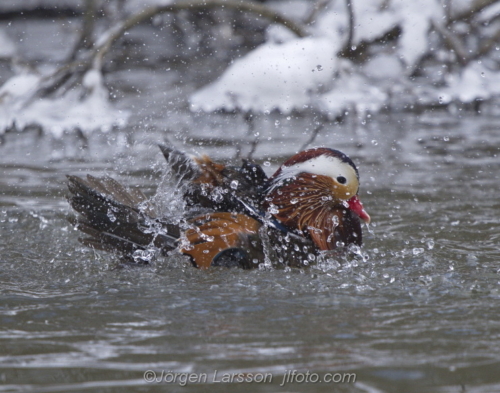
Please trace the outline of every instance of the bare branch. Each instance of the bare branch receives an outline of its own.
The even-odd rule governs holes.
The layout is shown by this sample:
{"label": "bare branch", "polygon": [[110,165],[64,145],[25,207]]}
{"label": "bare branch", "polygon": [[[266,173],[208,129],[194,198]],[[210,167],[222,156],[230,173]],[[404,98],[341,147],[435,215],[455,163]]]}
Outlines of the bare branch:
{"label": "bare branch", "polygon": [[[249,2],[238,2],[235,0],[183,0],[167,5],[160,6],[160,5],[148,7],[109,29],[100,41],[96,43],[94,49],[86,54],[80,61],[74,61],[61,67],[51,74],[44,78],[43,84],[34,95],[33,97],[39,97],[54,93],[62,86],[76,73],[83,75],[86,71],[92,67],[98,69],[102,68],[103,59],[110,49],[115,41],[119,39],[125,32],[137,25],[157,15],[165,13],[177,13],[183,11],[198,11],[221,8],[249,12],[276,23],[282,24],[300,37],[304,37],[308,35],[302,25],[259,3]],[[92,8],[94,0],[88,0],[88,6]]]}
{"label": "bare branch", "polygon": [[307,25],[312,24],[316,19],[319,14],[330,4],[332,0],[317,0],[313,6],[309,14],[305,19],[304,17],[304,24]]}
{"label": "bare branch", "polygon": [[85,11],[84,15],[81,29],[79,37],[68,59],[70,61],[75,60],[77,56],[80,49],[90,49],[94,44],[92,35],[94,30],[96,14],[96,0],[86,0],[85,5]]}
{"label": "bare branch", "polygon": [[[248,135],[254,134],[255,128],[255,120],[254,115],[252,111],[248,111],[248,112],[244,114],[244,119],[245,121],[248,125]],[[247,159],[251,160],[257,148],[260,141],[260,138],[258,132],[251,143],[250,148],[251,148],[248,154],[247,155]]]}
{"label": "bare branch", "polygon": [[184,0],[169,5],[149,7],[138,13],[133,15],[116,27],[111,30],[105,42],[98,46],[95,51],[100,53],[98,57],[102,58],[114,42],[128,30],[136,25],[157,15],[165,13],[177,13],[184,10],[197,11],[215,8],[222,8],[253,13],[272,22],[280,24],[286,27],[300,37],[306,37],[308,34],[300,24],[261,4],[252,2],[239,2],[231,0]]}
{"label": "bare branch", "polygon": [[445,19],[447,24],[448,24],[451,18],[452,11],[451,8],[451,0],[443,0],[443,6]]}
{"label": "bare branch", "polygon": [[454,15],[452,14],[450,18],[448,19],[449,23],[453,23],[459,21],[465,21],[470,19],[478,13],[489,6],[495,4],[500,0],[474,0],[469,8]]}
{"label": "bare branch", "polygon": [[[346,5],[348,17],[348,33],[345,44],[342,50],[344,53],[348,54],[353,51],[352,46],[353,39],[354,33],[354,14],[352,4],[352,0],[346,0]],[[349,58],[349,55],[345,56]]]}
{"label": "bare branch", "polygon": [[399,25],[395,25],[394,27],[387,31],[381,36],[368,41],[369,40],[363,40],[358,43],[354,50],[352,47],[345,49],[341,50],[336,54],[340,57],[348,58],[353,61],[363,62],[368,58],[369,54],[368,49],[369,51],[370,46],[375,45],[386,44],[387,42],[395,40],[401,35],[402,29]]}
{"label": "bare branch", "polygon": [[484,40],[476,52],[473,56],[473,60],[481,57],[485,55],[490,52],[493,48],[498,46],[500,41],[500,30],[498,30],[495,34],[488,38],[489,39]]}
{"label": "bare branch", "polygon": [[319,133],[324,127],[325,124],[322,122],[314,129],[309,138],[301,147],[299,150],[301,151],[306,149],[307,146],[314,142],[314,141],[317,137]]}
{"label": "bare branch", "polygon": [[43,77],[38,88],[26,102],[27,104],[36,98],[45,97],[56,93],[57,92],[61,93],[60,89],[64,86],[68,86],[68,81],[73,78],[78,80],[90,68],[89,61],[81,60],[83,61],[76,61],[68,63],[60,67],[55,71],[53,73]]}
{"label": "bare branch", "polygon": [[454,51],[458,61],[464,67],[471,59],[468,55],[466,50],[459,38],[452,33],[449,29],[440,25],[433,20],[431,20],[431,24],[434,30],[439,33],[442,37],[446,46],[450,49]]}

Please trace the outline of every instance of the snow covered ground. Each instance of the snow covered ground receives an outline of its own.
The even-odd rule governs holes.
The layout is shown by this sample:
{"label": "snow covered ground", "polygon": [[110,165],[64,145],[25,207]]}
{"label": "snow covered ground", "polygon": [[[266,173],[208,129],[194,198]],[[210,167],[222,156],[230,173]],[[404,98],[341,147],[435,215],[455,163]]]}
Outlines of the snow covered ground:
{"label": "snow covered ground", "polygon": [[39,127],[45,131],[50,133],[56,137],[60,137],[64,131],[71,131],[78,130],[84,133],[98,130],[104,132],[108,131],[114,127],[123,127],[127,122],[128,112],[115,109],[108,99],[109,93],[103,85],[101,72],[93,69],[86,73],[83,79],[81,89],[71,90],[60,97],[54,98],[33,98],[33,94],[41,82],[41,76],[28,73],[18,74],[7,81],[0,89],[0,131],[9,129],[13,127],[17,130],[21,130],[31,127]]}
{"label": "snow covered ground", "polygon": [[[413,74],[423,57],[434,50],[436,38],[430,34],[433,24],[445,26],[445,12],[443,2],[436,0],[423,0],[388,2],[353,0],[354,27],[351,45],[353,49],[365,42],[373,42],[397,26],[402,26],[401,36],[393,45],[374,46],[368,59],[360,62],[337,57],[337,53],[346,41],[349,19],[345,1],[332,2],[309,28],[312,37],[302,38],[286,36],[286,42],[270,34],[269,41],[235,62],[217,80],[194,93],[190,98],[192,109],[208,111],[241,109],[247,111],[261,112],[277,109],[285,113],[311,107],[335,117],[348,109],[354,109],[357,113],[376,112],[383,108],[392,109],[388,99],[404,95],[404,102],[422,102],[420,95],[424,90],[426,95],[424,104],[445,104],[453,101],[470,102],[478,99],[485,100],[500,94],[500,74],[494,69],[490,69],[478,59],[469,63],[465,68],[446,73],[439,71],[434,75],[425,75],[416,79]],[[493,5],[483,11],[483,17],[500,12],[491,9],[499,5]],[[464,2],[458,2],[456,9],[464,9]],[[447,56],[442,48],[438,56]],[[281,2],[278,7],[284,7]]]}
{"label": "snow covered ground", "polygon": [[[275,110],[285,113],[314,110],[332,117],[352,111],[361,115],[382,110],[410,109],[414,103],[425,105],[445,105],[456,102],[465,103],[500,96],[500,76],[497,65],[499,58],[498,47],[461,65],[449,43],[465,37],[468,26],[465,22],[447,23],[450,14],[445,5],[452,4],[454,13],[464,11],[471,3],[464,0],[447,2],[437,0],[385,1],[352,0],[352,22],[346,1],[320,1],[315,6],[324,7],[314,15],[311,1],[292,0],[264,4],[304,25],[309,35],[302,38],[297,37],[282,25],[270,24],[266,42],[233,61],[217,79],[185,97],[193,111],[237,110],[264,113]],[[12,63],[13,75],[0,86],[0,135],[8,129],[22,130],[34,126],[59,137],[66,130],[79,130],[85,133],[125,126],[130,112],[117,110],[111,101],[100,70],[93,67],[73,89],[48,97],[41,97],[35,94],[48,74],[55,69],[55,65],[37,63],[36,67],[17,67],[24,55],[3,25],[0,29],[0,60]],[[500,5],[494,4],[475,14],[477,23],[493,35],[499,23]],[[128,12],[154,4],[164,4],[166,0],[150,0],[143,2],[128,0],[123,8]],[[344,56],[340,54],[348,41],[350,24],[353,23],[349,51],[366,47],[366,52],[357,57]],[[30,6],[51,6],[51,0],[30,0]],[[463,43],[465,50],[469,41],[477,47],[484,38],[472,36]],[[440,29],[453,35],[449,42],[438,34]],[[95,39],[100,43],[104,31],[101,26]],[[70,25],[75,42],[78,29]],[[399,28],[399,35],[388,37],[395,28]]]}

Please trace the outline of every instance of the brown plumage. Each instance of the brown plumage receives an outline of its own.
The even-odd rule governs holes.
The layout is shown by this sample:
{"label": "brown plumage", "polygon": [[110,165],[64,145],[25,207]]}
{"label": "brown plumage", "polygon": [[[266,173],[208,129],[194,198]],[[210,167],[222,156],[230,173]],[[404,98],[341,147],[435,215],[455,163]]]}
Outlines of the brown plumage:
{"label": "brown plumage", "polygon": [[[224,213],[211,213],[197,217],[189,222],[194,225],[184,233],[188,245],[180,249],[181,252],[191,256],[196,263],[197,267],[204,268],[210,267],[217,255],[226,250],[231,249],[238,249],[244,247],[246,237],[253,235],[257,235],[261,225],[259,222],[246,215],[226,212]],[[252,267],[250,265],[242,267]]]}
{"label": "brown plumage", "polygon": [[168,223],[168,217],[158,217],[154,208],[140,191],[127,189],[109,177],[99,179],[88,175],[86,180],[68,175],[69,202],[80,215],[73,223],[87,236],[80,241],[91,247],[119,254],[125,261],[148,263],[146,251],[152,248],[164,255],[173,250],[189,256],[195,267],[203,268],[214,266],[238,266],[244,268],[253,268],[267,260],[274,259],[290,266],[302,266],[309,255],[351,244],[362,245],[361,220],[370,221],[357,196],[359,184],[357,169],[349,158],[340,152],[325,148],[311,149],[293,156],[283,164],[273,176],[268,179],[261,167],[245,161],[241,167],[231,167],[215,162],[205,156],[192,159],[177,150],[164,146],[160,146],[175,179],[185,190],[184,197],[188,206],[183,226]]}

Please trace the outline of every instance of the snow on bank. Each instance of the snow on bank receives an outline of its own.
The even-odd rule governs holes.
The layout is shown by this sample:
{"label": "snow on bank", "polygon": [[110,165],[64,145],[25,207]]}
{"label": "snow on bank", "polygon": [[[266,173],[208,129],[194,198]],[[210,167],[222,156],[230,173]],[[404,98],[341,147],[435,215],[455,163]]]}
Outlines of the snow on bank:
{"label": "snow on bank", "polygon": [[[355,25],[352,43],[353,49],[363,41],[371,41],[381,37],[396,26],[401,26],[402,32],[397,42],[392,45],[380,46],[364,64],[355,64],[349,60],[337,58],[337,54],[346,41],[349,20],[345,2],[334,2],[319,15],[310,29],[311,36],[307,38],[297,38],[283,32],[283,28],[269,28],[268,41],[231,65],[217,80],[194,93],[190,98],[191,107],[193,111],[236,110],[261,112],[276,109],[284,113],[311,107],[315,108],[334,116],[353,108],[359,113],[375,112],[388,105],[391,98],[397,100],[397,94],[404,94],[405,102],[420,101],[421,85],[427,82],[422,79],[415,82],[410,75],[422,57],[430,49],[429,32],[433,24],[442,24],[444,19],[443,5],[437,0],[417,0],[404,2],[385,2],[386,8],[381,8],[380,2],[352,1]],[[460,74],[451,74],[442,81],[448,84],[446,88],[436,88],[429,77],[426,90],[432,91],[433,103],[457,100],[466,102],[479,98],[487,98],[500,93],[500,85],[497,74],[482,67],[471,65]],[[276,5],[278,9],[285,5]]]}
{"label": "snow on bank", "polygon": [[101,72],[93,69],[87,72],[83,79],[81,88],[72,90],[57,98],[31,98],[41,82],[41,77],[33,74],[20,74],[8,80],[0,89],[0,135],[12,128],[21,131],[30,126],[41,127],[44,131],[56,137],[60,137],[64,131],[72,131],[78,129],[85,133],[97,130],[105,132],[111,130],[114,126],[121,127],[127,123],[128,113],[114,108],[109,101],[107,89],[103,85]]}
{"label": "snow on bank", "polygon": [[459,74],[453,74],[448,76],[447,81],[448,87],[438,90],[439,102],[446,104],[454,101],[458,101],[468,103],[477,100],[487,100],[500,93],[500,73],[489,70],[482,64],[478,63],[471,63]]}
{"label": "snow on bank", "polygon": [[310,103],[311,97],[323,88],[329,88],[336,65],[336,52],[337,48],[332,46],[330,40],[319,38],[306,38],[289,41],[283,44],[269,43],[262,45],[245,57],[234,62],[216,83],[198,91],[191,98],[192,108],[196,110],[213,111],[220,108],[228,110],[240,109],[245,110],[272,110],[276,108],[286,113],[296,108],[300,108]]}
{"label": "snow on bank", "polygon": [[294,110],[302,110],[311,106],[330,113],[334,116],[340,113],[345,108],[354,106],[361,112],[379,110],[386,98],[386,92],[372,84],[372,80],[359,72],[346,60],[337,59],[336,54],[340,49],[338,40],[336,44],[324,36],[289,40],[282,44],[271,42],[265,43],[241,59],[235,61],[218,80],[193,94],[190,99],[192,110],[209,112],[221,109],[231,111],[236,109],[259,112],[277,109],[283,113],[288,113]]}

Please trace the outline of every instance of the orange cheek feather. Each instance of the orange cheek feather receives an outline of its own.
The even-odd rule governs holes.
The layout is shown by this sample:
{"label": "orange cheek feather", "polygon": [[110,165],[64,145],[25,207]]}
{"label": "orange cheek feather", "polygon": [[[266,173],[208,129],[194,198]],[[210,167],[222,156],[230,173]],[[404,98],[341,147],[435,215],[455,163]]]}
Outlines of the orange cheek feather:
{"label": "orange cheek feather", "polygon": [[340,221],[338,215],[332,211],[328,212],[324,210],[320,214],[316,215],[307,226],[308,232],[312,239],[319,249],[323,251],[328,250],[332,250],[337,247],[334,232]]}

